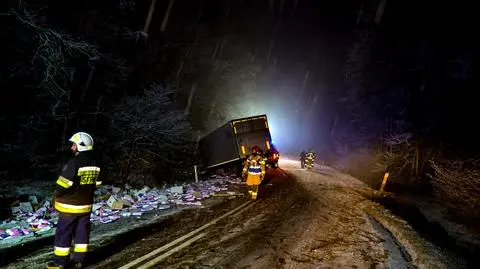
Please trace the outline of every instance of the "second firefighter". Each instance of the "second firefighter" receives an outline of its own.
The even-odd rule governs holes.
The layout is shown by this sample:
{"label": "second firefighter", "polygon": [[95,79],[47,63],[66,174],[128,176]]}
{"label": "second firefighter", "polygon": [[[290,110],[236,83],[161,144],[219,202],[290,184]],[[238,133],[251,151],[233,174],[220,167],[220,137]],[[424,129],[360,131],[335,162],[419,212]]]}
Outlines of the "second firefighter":
{"label": "second firefighter", "polygon": [[254,201],[257,198],[259,185],[264,178],[265,174],[265,162],[264,158],[260,153],[261,149],[257,146],[253,146],[250,153],[252,153],[246,161],[243,170],[242,175],[244,178],[247,177],[246,183],[248,187],[248,191]]}

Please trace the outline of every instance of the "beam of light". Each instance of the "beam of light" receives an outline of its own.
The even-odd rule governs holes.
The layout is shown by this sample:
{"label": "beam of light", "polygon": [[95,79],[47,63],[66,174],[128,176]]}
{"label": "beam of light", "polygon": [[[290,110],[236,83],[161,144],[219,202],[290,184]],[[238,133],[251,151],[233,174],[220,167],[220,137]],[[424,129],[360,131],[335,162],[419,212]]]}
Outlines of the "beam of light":
{"label": "beam of light", "polygon": [[275,91],[265,92],[257,91],[251,96],[242,96],[245,98],[231,98],[232,104],[224,109],[226,118],[230,120],[240,118],[266,114],[268,119],[268,123],[272,139],[271,143],[281,152],[297,152],[304,143],[303,139],[305,131],[303,121],[305,120],[301,113],[297,113],[293,101],[295,98],[294,93],[284,94],[278,89]]}

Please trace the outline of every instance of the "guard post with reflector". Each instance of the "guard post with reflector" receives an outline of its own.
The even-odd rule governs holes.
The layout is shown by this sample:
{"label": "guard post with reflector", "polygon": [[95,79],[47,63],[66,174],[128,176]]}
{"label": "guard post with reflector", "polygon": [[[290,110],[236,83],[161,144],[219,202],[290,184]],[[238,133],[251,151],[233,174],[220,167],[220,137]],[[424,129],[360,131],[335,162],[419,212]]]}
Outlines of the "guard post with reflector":
{"label": "guard post with reflector", "polygon": [[385,173],[383,179],[380,189],[380,192],[383,192],[389,176],[389,173]]}

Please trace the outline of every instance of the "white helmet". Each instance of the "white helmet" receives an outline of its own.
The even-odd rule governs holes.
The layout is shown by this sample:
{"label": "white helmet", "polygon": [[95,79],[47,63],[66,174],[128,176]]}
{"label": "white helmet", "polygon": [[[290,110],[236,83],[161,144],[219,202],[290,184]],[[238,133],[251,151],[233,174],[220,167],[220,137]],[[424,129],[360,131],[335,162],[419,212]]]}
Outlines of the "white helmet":
{"label": "white helmet", "polygon": [[69,141],[74,143],[77,145],[77,149],[79,152],[84,151],[92,150],[93,148],[93,143],[94,145],[93,139],[88,133],[82,132],[77,132],[79,133],[75,133],[69,140]]}

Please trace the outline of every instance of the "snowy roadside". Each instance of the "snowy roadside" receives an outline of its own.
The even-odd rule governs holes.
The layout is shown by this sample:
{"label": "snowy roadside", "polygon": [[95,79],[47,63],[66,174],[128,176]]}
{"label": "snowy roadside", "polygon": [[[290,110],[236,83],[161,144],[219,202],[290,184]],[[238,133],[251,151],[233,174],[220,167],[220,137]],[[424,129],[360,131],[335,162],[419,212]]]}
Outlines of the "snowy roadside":
{"label": "snowy roadside", "polygon": [[[289,161],[281,166],[298,179],[300,184],[318,195],[317,199],[323,204],[316,215],[323,224],[329,226],[329,220],[336,219],[336,224],[324,229],[312,227],[311,230],[328,231],[326,235],[319,232],[315,240],[325,242],[326,247],[316,248],[316,252],[306,253],[314,257],[322,258],[324,262],[327,255],[333,256],[331,263],[341,264],[350,261],[363,262],[367,269],[369,263],[376,263],[376,268],[390,267],[400,261],[394,259],[403,259],[404,266],[394,268],[409,268],[408,263],[418,268],[468,268],[465,261],[438,247],[426,240],[405,221],[396,216],[379,204],[371,201],[367,197],[366,192],[375,193],[361,181],[349,175],[328,167],[318,165],[313,171],[306,171],[298,168],[296,161]],[[389,250],[388,245],[397,245],[400,252],[406,252],[406,258]],[[368,255],[376,261],[363,260],[355,255],[364,253],[367,249]],[[352,256],[344,255],[341,259],[334,257],[341,248],[343,253],[347,250]],[[337,238],[338,242],[328,239],[329,237]],[[384,260],[385,254],[389,258]]]}
{"label": "snowy roadside", "polygon": [[[94,209],[91,215],[92,228],[91,243],[93,249],[112,238],[133,230],[141,228],[160,221],[185,209],[191,208],[208,207],[220,201],[216,199],[208,199],[214,197],[235,197],[244,195],[238,191],[244,184],[238,177],[226,175],[227,176],[213,176],[205,181],[160,189],[145,187],[141,189],[135,189],[128,186],[121,188],[110,186],[102,186],[96,193]],[[4,259],[20,257],[11,257],[8,253],[27,245],[34,245],[40,242],[47,242],[52,241],[58,216],[49,202],[50,196],[40,198],[39,194],[51,194],[51,183],[43,186],[37,185],[12,192],[29,198],[31,201],[16,202],[12,209],[14,213],[12,219],[1,221],[0,230],[3,238],[0,242],[0,251]],[[9,262],[2,259],[2,265]],[[42,189],[37,192],[37,188]],[[48,254],[52,254],[49,249]]]}
{"label": "snowy roadside", "polygon": [[426,218],[428,221],[437,223],[444,229],[445,229],[449,236],[455,239],[456,243],[461,246],[469,249],[473,248],[480,249],[480,234],[476,234],[463,225],[449,220],[446,216],[447,214],[446,209],[442,207],[435,202],[431,198],[421,197],[407,196],[403,195],[402,197],[406,199],[415,205]]}

